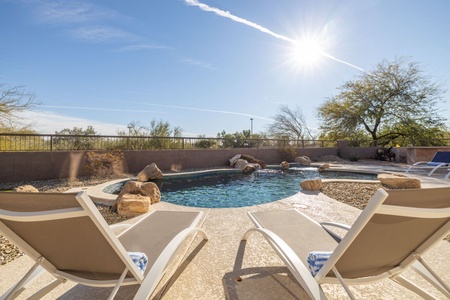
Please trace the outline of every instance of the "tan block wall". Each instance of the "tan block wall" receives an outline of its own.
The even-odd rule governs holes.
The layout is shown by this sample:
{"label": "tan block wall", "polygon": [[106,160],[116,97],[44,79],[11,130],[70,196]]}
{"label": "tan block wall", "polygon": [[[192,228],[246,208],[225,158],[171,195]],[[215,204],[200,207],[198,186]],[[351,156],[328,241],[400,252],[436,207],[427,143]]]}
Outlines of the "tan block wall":
{"label": "tan block wall", "polygon": [[[152,163],[156,163],[159,168],[164,171],[174,168],[182,170],[196,168],[202,168],[228,166],[230,158],[237,154],[248,154],[269,164],[280,164],[282,160],[280,151],[277,149],[269,149],[237,148],[235,149],[211,150],[166,150],[134,151],[124,151],[125,158],[122,164],[116,168],[118,173],[126,173],[135,174],[142,170],[145,166]],[[84,168],[85,160],[84,162],[85,151],[72,151],[70,152],[0,152],[0,183],[9,182],[53,179],[60,178],[76,178],[81,176],[88,175]],[[326,155],[337,155],[337,148],[299,148],[297,151],[297,156],[304,155],[311,157],[316,157]]]}
{"label": "tan block wall", "polygon": [[450,151],[450,147],[408,147],[407,149],[406,147],[407,157],[407,162],[408,164],[412,164],[421,161],[427,161],[425,162],[431,161],[431,160],[436,152],[437,151]]}

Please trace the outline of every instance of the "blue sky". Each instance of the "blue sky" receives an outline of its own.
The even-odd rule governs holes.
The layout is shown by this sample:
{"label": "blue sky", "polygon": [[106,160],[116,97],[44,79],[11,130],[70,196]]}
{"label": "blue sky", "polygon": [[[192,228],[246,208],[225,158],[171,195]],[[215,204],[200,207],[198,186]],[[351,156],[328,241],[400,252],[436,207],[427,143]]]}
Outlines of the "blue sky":
{"label": "blue sky", "polygon": [[[424,70],[448,90],[450,82],[450,40],[448,36],[450,1],[388,0],[371,1],[329,0],[304,1],[296,0],[230,0],[226,1],[192,0],[100,1],[0,0],[0,81],[10,86],[22,85],[34,92],[42,105],[22,115],[23,120],[33,121],[39,133],[53,133],[64,128],[93,126],[101,134],[115,134],[118,130],[127,131],[127,124],[134,121],[146,126],[153,120],[162,120],[182,128],[185,135],[194,136],[200,135],[213,136],[224,130],[228,133],[250,129],[252,117],[254,133],[264,132],[281,105],[301,108],[309,126],[316,129],[319,125],[316,115],[316,108],[328,98],[336,94],[339,86],[385,59],[391,61],[402,55],[421,64]],[[444,95],[446,102],[439,105],[442,117],[450,118],[450,93]],[[301,56],[295,46],[297,42],[308,46]]]}

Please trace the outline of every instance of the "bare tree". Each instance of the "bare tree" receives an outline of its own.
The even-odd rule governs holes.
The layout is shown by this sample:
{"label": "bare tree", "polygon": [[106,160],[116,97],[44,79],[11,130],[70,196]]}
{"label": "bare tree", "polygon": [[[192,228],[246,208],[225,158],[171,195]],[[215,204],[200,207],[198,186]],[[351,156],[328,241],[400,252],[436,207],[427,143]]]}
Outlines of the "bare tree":
{"label": "bare tree", "polygon": [[4,83],[0,83],[0,122],[7,122],[13,120],[15,117],[15,113],[24,111],[33,107],[38,104],[35,100],[35,94],[25,91],[23,86],[7,87]]}
{"label": "bare tree", "polygon": [[268,132],[270,136],[276,137],[287,136],[292,139],[315,139],[311,131],[307,125],[306,120],[300,108],[298,107],[294,110],[290,109],[287,105],[283,105],[279,107],[279,113],[273,117],[274,122],[268,126]]}

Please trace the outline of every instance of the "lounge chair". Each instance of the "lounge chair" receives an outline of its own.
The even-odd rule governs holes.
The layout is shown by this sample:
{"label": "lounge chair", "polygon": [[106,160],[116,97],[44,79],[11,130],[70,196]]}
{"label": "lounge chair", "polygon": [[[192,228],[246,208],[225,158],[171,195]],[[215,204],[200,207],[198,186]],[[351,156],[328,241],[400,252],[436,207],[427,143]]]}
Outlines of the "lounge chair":
{"label": "lounge chair", "polygon": [[[439,278],[423,260],[422,255],[436,243],[442,240],[450,232],[450,188],[437,188],[435,189],[400,190],[385,190],[379,189],[351,227],[335,223],[319,223],[295,210],[267,212],[252,212],[248,214],[256,226],[245,233],[242,240],[246,241],[253,232],[260,232],[284,262],[296,279],[312,299],[327,299],[321,287],[322,283],[340,283],[351,299],[355,299],[347,285],[371,283],[387,277],[391,279],[426,299],[434,299],[433,296],[400,275],[405,269],[412,269],[421,275],[446,296],[450,298],[450,287]],[[329,254],[329,258],[322,261],[323,265],[314,276],[310,270],[307,257],[316,252],[320,254]],[[348,231],[342,239],[330,230],[331,225]],[[314,264],[310,267],[315,271]]]}
{"label": "lounge chair", "polygon": [[445,176],[445,180],[446,179],[450,178],[450,168],[448,169],[449,173]]}
{"label": "lounge chair", "polygon": [[[134,299],[147,299],[154,290],[164,274],[169,263],[182,243],[191,233],[198,232],[206,240],[208,235],[201,229],[196,227],[202,216],[202,212],[170,211],[154,211],[142,217],[134,224],[122,224],[117,226],[126,226],[123,232],[116,236],[108,225],[86,193],[72,194],[42,193],[12,193],[2,192],[0,196],[0,233],[17,246],[36,262],[18,283],[9,289],[0,299],[15,298],[45,270],[54,276],[55,280],[35,294],[36,299],[42,297],[61,283],[70,280],[83,285],[101,287],[113,287],[109,299],[113,298],[121,286],[130,285],[140,285]],[[147,266],[143,272],[131,258],[130,251],[142,258],[141,262],[148,260]]]}
{"label": "lounge chair", "polygon": [[442,167],[448,167],[450,163],[450,152],[448,151],[437,151],[433,157],[432,160],[428,162],[424,161],[417,162],[412,165],[407,169],[406,174],[414,169],[431,169],[431,170],[428,174],[428,176],[430,176],[438,169]]}

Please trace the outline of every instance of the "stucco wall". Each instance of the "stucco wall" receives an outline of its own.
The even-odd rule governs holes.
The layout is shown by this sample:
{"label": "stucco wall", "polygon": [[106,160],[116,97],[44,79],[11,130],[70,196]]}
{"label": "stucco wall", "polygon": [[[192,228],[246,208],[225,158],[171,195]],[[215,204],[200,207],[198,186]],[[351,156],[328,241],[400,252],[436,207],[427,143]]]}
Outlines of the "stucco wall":
{"label": "stucco wall", "polygon": [[[228,159],[237,154],[247,154],[264,161],[268,164],[278,164],[284,159],[279,149],[267,149],[241,148],[240,149],[202,150],[180,150],[124,151],[124,161],[116,168],[118,173],[125,173],[136,174],[149,164],[156,163],[161,170],[181,170],[225,166],[229,165]],[[72,151],[70,152],[0,152],[0,183],[9,182],[53,179],[60,178],[75,178],[89,174],[84,168],[85,162],[85,151]],[[341,143],[340,148],[296,148],[296,156],[308,156],[312,158],[327,155],[337,155],[345,159],[358,158],[363,159],[375,157],[377,147],[362,148],[347,147],[345,143]],[[429,161],[437,150],[450,151],[450,147],[419,147],[415,148],[402,148],[394,149],[398,152],[397,161],[401,158],[402,163],[406,160],[410,164],[419,161]]]}
{"label": "stucco wall", "polygon": [[450,147],[408,147],[407,149],[406,147],[407,158],[407,162],[408,164],[412,164],[421,161],[431,161],[431,160],[436,152],[437,151],[449,151],[450,153]]}
{"label": "stucco wall", "polygon": [[[147,165],[155,162],[161,170],[202,168],[224,166],[228,166],[228,159],[237,154],[248,154],[264,161],[268,164],[278,164],[283,160],[279,149],[264,149],[242,148],[240,149],[206,150],[170,150],[136,151],[124,151],[125,158],[122,164],[116,168],[117,172],[121,172],[134,174],[140,171]],[[85,160],[84,161],[85,151],[73,151],[69,152],[0,152],[0,182],[10,182],[53,179],[60,178],[74,178],[89,174],[84,168]],[[326,155],[337,155],[337,148],[299,148],[297,151],[297,156],[304,155],[311,157],[316,157]]]}

